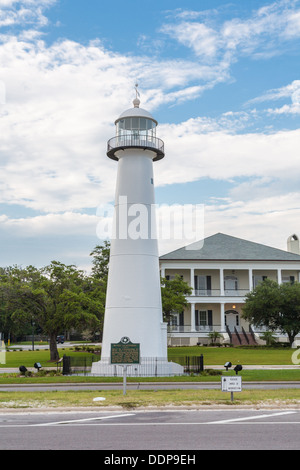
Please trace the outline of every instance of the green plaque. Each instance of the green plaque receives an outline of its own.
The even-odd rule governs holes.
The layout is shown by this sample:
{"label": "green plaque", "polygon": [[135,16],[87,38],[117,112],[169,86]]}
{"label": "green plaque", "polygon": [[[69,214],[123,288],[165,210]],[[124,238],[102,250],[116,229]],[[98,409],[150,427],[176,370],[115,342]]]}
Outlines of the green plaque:
{"label": "green plaque", "polygon": [[119,343],[111,343],[111,364],[140,364],[140,343],[132,343],[128,337],[122,337]]}

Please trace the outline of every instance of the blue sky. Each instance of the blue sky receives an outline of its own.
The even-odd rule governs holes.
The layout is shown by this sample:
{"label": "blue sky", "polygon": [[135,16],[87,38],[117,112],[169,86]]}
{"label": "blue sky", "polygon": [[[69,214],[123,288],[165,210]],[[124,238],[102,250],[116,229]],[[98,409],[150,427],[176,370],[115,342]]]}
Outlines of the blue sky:
{"label": "blue sky", "polygon": [[[100,242],[96,232],[98,223],[97,206],[113,202],[117,165],[106,157],[106,142],[114,133],[114,120],[126,109],[132,106],[135,81],[139,83],[141,106],[150,111],[160,123],[156,134],[165,141],[166,157],[155,165],[156,204],[204,204],[204,236],[221,232],[284,249],[289,235],[300,232],[300,161],[299,154],[300,132],[300,0],[252,1],[191,0],[187,1],[168,0],[147,2],[127,1],[102,2],[96,0],[0,0],[0,211],[1,265],[29,265],[44,266],[54,259],[89,270],[91,260],[88,253]],[[174,241],[162,240],[159,252],[164,253],[178,247]]]}

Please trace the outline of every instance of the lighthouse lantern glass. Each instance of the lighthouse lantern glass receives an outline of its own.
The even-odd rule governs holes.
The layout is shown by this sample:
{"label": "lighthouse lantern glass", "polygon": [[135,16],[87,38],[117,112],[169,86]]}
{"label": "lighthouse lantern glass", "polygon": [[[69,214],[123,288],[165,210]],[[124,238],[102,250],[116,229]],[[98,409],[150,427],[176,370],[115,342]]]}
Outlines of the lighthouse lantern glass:
{"label": "lighthouse lantern glass", "polygon": [[125,136],[132,136],[138,137],[142,139],[150,140],[156,136],[156,125],[154,121],[150,119],[139,117],[126,117],[128,118],[120,119],[116,124],[116,134],[118,137]]}

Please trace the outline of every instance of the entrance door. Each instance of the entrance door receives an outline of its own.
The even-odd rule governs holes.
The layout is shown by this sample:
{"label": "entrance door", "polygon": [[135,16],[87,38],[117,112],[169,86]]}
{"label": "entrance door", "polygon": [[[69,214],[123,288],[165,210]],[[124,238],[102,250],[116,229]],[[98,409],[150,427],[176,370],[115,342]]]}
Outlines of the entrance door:
{"label": "entrance door", "polygon": [[228,311],[230,312],[225,312],[225,325],[228,326],[228,327],[231,332],[234,331],[234,327],[235,328],[239,329],[239,313],[235,311]]}

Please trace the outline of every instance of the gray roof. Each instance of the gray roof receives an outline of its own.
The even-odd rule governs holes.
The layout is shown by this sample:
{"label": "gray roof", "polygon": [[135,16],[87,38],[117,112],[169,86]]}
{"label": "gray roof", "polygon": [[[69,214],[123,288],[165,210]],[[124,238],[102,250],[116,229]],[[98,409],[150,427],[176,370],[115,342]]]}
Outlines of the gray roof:
{"label": "gray roof", "polygon": [[227,260],[278,261],[296,261],[300,262],[300,255],[274,248],[261,244],[245,240],[235,237],[220,233],[218,233],[199,241],[171,252],[160,257],[161,260]]}

